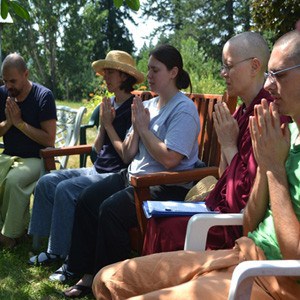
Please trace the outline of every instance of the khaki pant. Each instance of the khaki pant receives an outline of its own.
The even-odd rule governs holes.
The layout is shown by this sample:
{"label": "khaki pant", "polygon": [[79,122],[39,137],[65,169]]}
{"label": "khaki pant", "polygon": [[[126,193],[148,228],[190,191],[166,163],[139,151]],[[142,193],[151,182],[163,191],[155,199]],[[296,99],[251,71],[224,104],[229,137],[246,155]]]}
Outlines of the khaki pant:
{"label": "khaki pant", "polygon": [[41,171],[41,160],[37,158],[28,158],[12,157],[4,154],[0,154],[0,225],[1,233],[6,236],[12,238],[17,238],[24,234],[26,228],[28,228],[29,216],[29,207],[30,197],[34,189],[37,180],[39,179]]}
{"label": "khaki pant", "polygon": [[[261,260],[265,259],[263,251],[254,244],[252,240],[243,237],[238,239],[235,248],[228,250],[209,251],[201,252],[180,251],[174,252],[160,253],[128,260],[108,266],[99,271],[94,279],[93,286],[93,291],[96,299],[141,299],[145,300],[150,299],[170,299],[195,300],[203,299],[207,300],[214,299],[227,299],[229,290],[232,273],[236,265],[245,260]],[[296,283],[295,278],[279,277],[281,278],[269,277],[256,278],[253,286],[251,299],[300,299],[300,285]]]}

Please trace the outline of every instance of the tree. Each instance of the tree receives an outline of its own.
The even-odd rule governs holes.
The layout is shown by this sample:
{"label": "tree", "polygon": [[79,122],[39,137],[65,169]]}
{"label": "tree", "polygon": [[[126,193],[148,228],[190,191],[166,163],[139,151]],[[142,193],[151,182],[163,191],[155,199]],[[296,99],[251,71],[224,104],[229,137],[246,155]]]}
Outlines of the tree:
{"label": "tree", "polygon": [[148,0],[143,10],[145,17],[150,16],[162,24],[154,34],[167,34],[174,45],[178,45],[183,38],[191,37],[198,42],[198,48],[203,47],[208,55],[216,59],[220,59],[222,46],[232,35],[245,30],[249,30],[250,26],[249,7],[249,0],[236,1],[230,0],[211,1],[209,0],[154,0]]}
{"label": "tree", "polygon": [[91,67],[91,61],[105,57],[106,52],[112,49],[123,49],[128,52],[132,52],[134,45],[130,34],[124,23],[125,18],[130,19],[128,7],[124,6],[119,9],[114,6],[113,0],[90,1],[74,0],[31,0],[25,8],[32,14],[29,22],[16,17],[13,26],[7,26],[3,32],[3,50],[7,53],[14,51],[20,52],[30,67],[31,79],[45,85],[51,89],[57,98],[81,99],[83,95],[87,95],[90,91],[95,77]]}
{"label": "tree", "polygon": [[274,1],[260,0],[256,0],[251,3],[254,28],[263,32],[273,32],[272,38],[273,42],[280,36],[289,31],[295,29],[296,22],[300,17],[300,6],[298,0],[280,0]]}
{"label": "tree", "polygon": [[[12,0],[1,0],[1,5],[0,9],[1,13],[1,17],[5,20],[7,16],[9,11],[13,11],[15,14],[24,19],[28,21],[29,21],[30,17],[30,16],[27,9],[22,6],[19,2],[20,1]],[[130,8],[133,10],[138,11],[140,7],[140,1],[138,0],[126,0],[125,2],[128,6]],[[119,8],[123,5],[123,0],[114,0],[114,5],[118,8]]]}

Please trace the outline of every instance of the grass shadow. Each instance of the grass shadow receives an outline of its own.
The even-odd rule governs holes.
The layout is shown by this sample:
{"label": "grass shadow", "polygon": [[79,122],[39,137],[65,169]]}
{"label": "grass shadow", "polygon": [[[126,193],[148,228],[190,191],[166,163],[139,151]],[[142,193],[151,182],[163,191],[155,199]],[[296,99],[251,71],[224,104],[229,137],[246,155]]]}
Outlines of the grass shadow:
{"label": "grass shadow", "polygon": [[[32,266],[28,265],[28,260],[30,256],[32,243],[31,239],[27,239],[27,240],[18,245],[12,250],[0,249],[0,300],[27,300],[31,299],[36,300],[44,300],[65,299],[62,293],[69,285],[58,283],[60,282],[52,282],[48,279],[49,275],[55,271],[61,264],[61,262],[56,262],[49,266]],[[89,295],[81,299],[94,299],[93,295]],[[46,240],[44,244],[44,249],[46,249]]]}

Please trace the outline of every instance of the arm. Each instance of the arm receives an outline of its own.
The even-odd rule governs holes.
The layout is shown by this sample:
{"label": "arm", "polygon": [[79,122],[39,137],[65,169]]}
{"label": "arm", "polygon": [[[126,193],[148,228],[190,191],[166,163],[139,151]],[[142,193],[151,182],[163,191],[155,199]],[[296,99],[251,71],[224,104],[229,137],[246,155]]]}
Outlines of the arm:
{"label": "arm", "polygon": [[255,106],[254,113],[255,117],[250,116],[249,121],[249,128],[251,136],[253,151],[256,160],[258,164],[255,180],[249,199],[244,211],[243,218],[243,232],[246,237],[249,232],[254,231],[258,226],[264,217],[269,204],[269,190],[267,178],[266,173],[267,171],[264,157],[262,157],[262,149],[259,149],[263,146],[260,142],[259,128],[257,111]]}
{"label": "arm", "polygon": [[258,166],[257,170],[254,184],[248,201],[244,211],[243,218],[243,232],[246,237],[249,231],[250,232],[256,229],[259,224],[263,219],[264,217],[269,203],[268,186],[266,173],[261,171],[261,170]]}
{"label": "arm", "polygon": [[8,112],[6,108],[5,107],[5,112],[6,120],[5,120],[1,122],[0,123],[0,136],[6,135],[4,134],[11,128],[12,124],[12,120],[11,120]]}
{"label": "arm", "polygon": [[104,139],[105,130],[103,126],[100,125],[99,128],[97,135],[94,141],[94,147],[97,153],[101,150],[103,145]]}
{"label": "arm", "polygon": [[[99,148],[99,150],[102,148],[104,136],[104,130],[105,130],[111,142],[119,156],[123,159],[122,146],[122,141],[119,136],[115,130],[112,123],[115,118],[115,110],[111,105],[110,99],[108,98],[103,98],[102,102],[100,105],[100,112],[99,110],[100,116],[100,133],[102,133],[103,134],[101,148]],[[103,131],[101,132],[101,131],[103,127]]]}
{"label": "arm", "polygon": [[123,142],[122,147],[122,156],[124,163],[126,163],[128,164],[132,161],[138,150],[139,138],[139,136],[135,129],[133,129],[133,131],[127,136]]}
{"label": "arm", "polygon": [[183,155],[179,153],[172,150],[169,150],[163,141],[159,140],[149,129],[142,129],[144,130],[139,130],[139,135],[143,143],[152,157],[166,168],[167,170],[176,167],[184,157]]}
{"label": "arm", "polygon": [[8,120],[5,120],[1,122],[0,125],[0,136],[6,135],[4,134],[11,128],[12,124],[11,123],[10,124]]}
{"label": "arm", "polygon": [[[273,215],[274,224],[277,238],[280,248],[282,254],[284,259],[300,259],[300,224],[294,211],[289,190],[290,190],[286,172],[285,163],[287,158],[290,145],[290,133],[286,123],[280,127],[279,115],[273,104],[270,104],[271,110],[274,121],[273,131],[269,134],[272,135],[271,149],[272,149],[270,163],[267,172],[266,171],[269,186],[270,200],[270,204]],[[287,235],[287,228],[289,229]]]}
{"label": "arm", "polygon": [[56,128],[56,121],[54,118],[53,120],[49,120],[42,122],[41,123],[41,129],[36,128],[23,121],[19,122],[15,126],[26,135],[37,143],[46,147],[54,147],[55,142]]}
{"label": "arm", "polygon": [[[136,127],[135,114],[133,111],[133,103],[131,106],[131,117],[133,130],[131,132],[125,139],[123,142],[122,147],[122,153],[123,161],[128,164],[131,162],[138,151],[139,143],[139,137],[138,132]],[[140,97],[135,96],[134,101],[138,101],[135,99],[139,99],[139,101],[142,101]]]}
{"label": "arm", "polygon": [[218,171],[219,177],[221,177],[225,170],[228,165],[225,157],[223,152],[221,150],[221,155]]}
{"label": "arm", "polygon": [[56,119],[47,120],[40,123],[41,129],[34,127],[23,121],[20,109],[16,103],[8,97],[6,104],[7,115],[9,116],[8,120],[11,120],[12,125],[17,128],[30,138],[39,144],[48,147],[53,147],[55,142],[56,126]]}
{"label": "arm", "polygon": [[[300,255],[300,225],[293,208],[289,190],[289,186],[285,166],[285,162],[288,155],[290,144],[290,134],[288,128],[284,125],[280,128],[280,119],[277,110],[271,102],[269,109],[267,103],[263,98],[262,105],[255,106],[255,123],[253,116],[251,119],[252,134],[256,150],[257,162],[260,169],[265,170],[265,175],[269,188],[269,198],[270,206],[272,211],[275,230],[278,242],[284,259],[299,259]],[[287,227],[289,230],[287,235]]]}
{"label": "arm", "polygon": [[[215,110],[213,113],[214,126],[217,134],[219,143],[220,143],[221,147],[222,156],[224,160],[222,167],[229,165],[234,157],[238,151],[237,146],[237,141],[239,132],[239,128],[236,120],[231,115],[226,103],[222,102],[223,103],[215,103]],[[222,169],[219,170],[222,172]]]}
{"label": "arm", "polygon": [[150,114],[148,110],[149,109],[145,109],[141,100],[135,97],[132,106],[132,116],[133,114],[132,122],[135,130],[138,134],[143,143],[147,150],[153,158],[155,160],[161,164],[167,169],[171,169],[178,165],[184,156],[181,154],[172,150],[169,150],[164,142],[157,138],[149,128],[150,118]]}
{"label": "arm", "polygon": [[[270,202],[272,210],[276,234],[279,245],[284,259],[300,259],[300,225],[293,208],[289,192],[289,188],[287,180],[286,172],[284,167],[281,168],[273,169],[268,171],[267,174],[270,191]],[[289,229],[287,235],[287,228]]]}

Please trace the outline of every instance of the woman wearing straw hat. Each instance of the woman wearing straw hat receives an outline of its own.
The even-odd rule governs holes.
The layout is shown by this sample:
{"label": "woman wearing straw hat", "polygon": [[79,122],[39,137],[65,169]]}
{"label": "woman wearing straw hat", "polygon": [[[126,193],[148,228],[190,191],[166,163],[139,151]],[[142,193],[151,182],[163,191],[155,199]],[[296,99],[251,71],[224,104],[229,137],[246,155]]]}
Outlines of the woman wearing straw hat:
{"label": "woman wearing straw hat", "polygon": [[[134,98],[132,106],[132,127],[123,143],[123,159],[130,164],[128,170],[116,173],[86,188],[79,197],[76,208],[71,245],[68,262],[68,270],[83,276],[76,284],[64,292],[65,296],[70,298],[81,297],[91,291],[93,276],[105,265],[128,258],[130,254],[129,228],[137,225],[133,188],[130,184],[130,175],[139,175],[168,170],[174,171],[194,168],[198,158],[198,144],[197,139],[200,128],[198,113],[192,101],[179,90],[190,87],[191,82],[188,74],[183,68],[182,58],[177,49],[169,45],[162,45],[151,52],[148,64],[148,80],[151,90],[159,96],[143,103],[138,97]],[[191,185],[163,185],[150,188],[151,199],[174,199],[183,200],[190,186]]]}
{"label": "woman wearing straw hat", "polygon": [[[100,124],[98,133],[94,143],[94,146],[97,151],[97,158],[93,167],[58,171],[45,175],[39,180],[35,190],[35,194],[31,220],[29,230],[29,234],[39,237],[49,236],[48,250],[30,258],[29,263],[30,265],[50,263],[59,259],[67,257],[69,250],[76,202],[79,195],[85,187],[102,180],[109,175],[120,170],[127,168],[128,164],[122,160],[121,146],[127,132],[131,125],[131,106],[134,96],[130,93],[133,89],[134,84],[143,82],[145,76],[136,69],[134,59],[127,53],[119,50],[109,51],[105,59],[100,60],[93,62],[92,66],[95,71],[103,76],[109,92],[114,93],[114,97],[110,99],[104,98],[100,107]],[[50,279],[64,281],[67,276],[64,265],[58,271],[50,276]]]}

